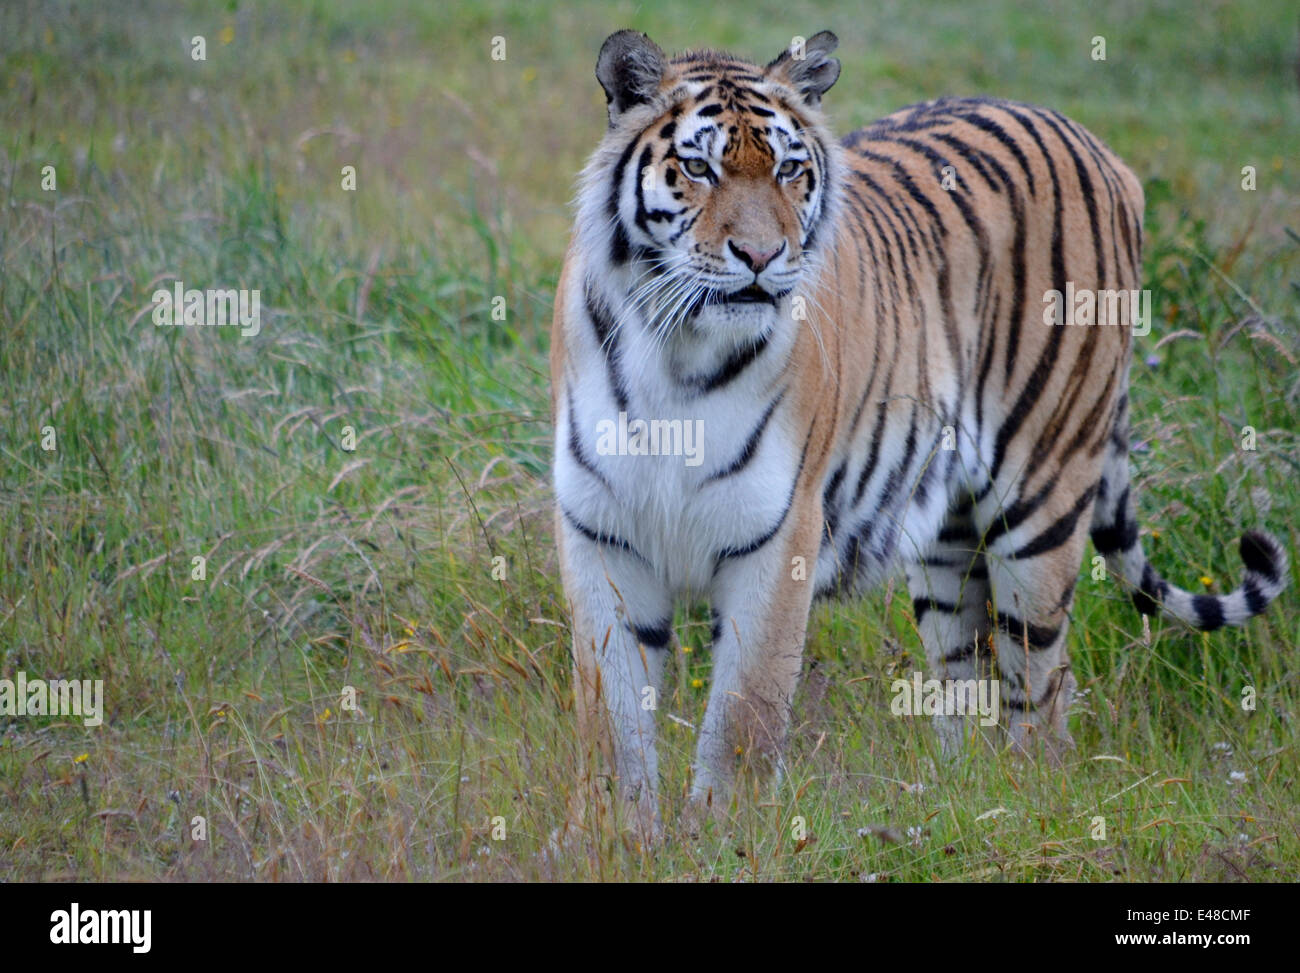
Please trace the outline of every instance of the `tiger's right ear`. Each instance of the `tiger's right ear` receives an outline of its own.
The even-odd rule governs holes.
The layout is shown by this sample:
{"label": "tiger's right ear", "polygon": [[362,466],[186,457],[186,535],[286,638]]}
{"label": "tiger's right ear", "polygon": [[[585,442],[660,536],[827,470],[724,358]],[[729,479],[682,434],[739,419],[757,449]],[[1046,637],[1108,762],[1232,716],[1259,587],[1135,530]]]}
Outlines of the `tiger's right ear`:
{"label": "tiger's right ear", "polygon": [[626,29],[610,35],[602,46],[596,66],[596,75],[607,97],[610,125],[614,124],[618,116],[633,106],[646,102],[656,93],[668,67],[664,52],[644,33]]}

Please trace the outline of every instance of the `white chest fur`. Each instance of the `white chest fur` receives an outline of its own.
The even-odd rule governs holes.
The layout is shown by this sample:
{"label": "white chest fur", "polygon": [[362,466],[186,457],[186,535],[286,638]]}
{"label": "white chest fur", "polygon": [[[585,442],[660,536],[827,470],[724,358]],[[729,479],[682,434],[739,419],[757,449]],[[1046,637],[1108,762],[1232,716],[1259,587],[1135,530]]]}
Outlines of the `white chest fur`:
{"label": "white chest fur", "polygon": [[[572,328],[568,337],[569,369],[557,399],[555,471],[557,496],[566,514],[589,529],[625,541],[650,563],[671,590],[705,592],[719,555],[750,543],[777,526],[787,510],[802,448],[791,422],[782,380],[794,335],[780,325],[777,309],[768,309],[767,320],[749,322],[762,342],[702,338],[697,330],[662,342],[638,321],[623,322],[614,340],[602,345],[593,329]],[[585,297],[575,293],[569,302],[575,321],[586,320]],[[745,363],[732,377],[724,374],[733,355]]]}

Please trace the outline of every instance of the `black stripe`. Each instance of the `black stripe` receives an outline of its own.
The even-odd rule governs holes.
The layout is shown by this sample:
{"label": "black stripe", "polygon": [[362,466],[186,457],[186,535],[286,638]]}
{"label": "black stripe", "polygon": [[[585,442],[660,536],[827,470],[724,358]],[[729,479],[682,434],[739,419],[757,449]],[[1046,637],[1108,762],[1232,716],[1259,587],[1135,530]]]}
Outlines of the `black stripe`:
{"label": "black stripe", "polygon": [[1023,698],[1019,699],[1003,698],[998,701],[1002,707],[1025,713],[1028,709],[1035,709],[1043,706],[1051,699],[1060,694],[1061,686],[1059,677],[1051,680],[1039,700],[1031,702]]}
{"label": "black stripe", "polygon": [[844,477],[847,469],[847,460],[839,465],[827,481],[823,494],[823,503],[824,507],[830,507],[832,506]]}
{"label": "black stripe", "polygon": [[1265,611],[1270,601],[1259,588],[1256,578],[1248,576],[1242,586],[1242,592],[1245,598],[1247,608],[1251,615],[1257,615]]}
{"label": "black stripe", "polygon": [[988,662],[993,658],[985,638],[978,638],[972,633],[972,637],[959,646],[945,652],[943,659],[944,663],[949,663],[963,661],[974,655],[977,661]]}
{"label": "black stripe", "polygon": [[620,218],[620,208],[621,186],[627,166],[642,136],[638,135],[624,149],[613,171],[609,196],[606,206],[607,213],[613,224],[613,235],[610,258],[615,265],[619,265],[627,261],[630,249],[628,237]]}
{"label": "black stripe", "polygon": [[987,579],[988,575],[987,566],[982,563],[964,560],[954,560],[937,557],[928,557],[923,560],[924,568],[942,568],[951,570],[965,578],[972,579]]}
{"label": "black stripe", "polygon": [[930,137],[950,147],[968,164],[972,167],[994,193],[1001,193],[1002,187],[990,177],[986,164],[998,174],[1002,183],[1008,182],[1005,170],[993,157],[948,132],[932,133]]}
{"label": "black stripe", "polygon": [[930,218],[933,224],[937,225],[940,238],[946,237],[948,229],[937,208],[926,193],[919,188],[904,165],[895,158],[859,149],[859,154],[866,158],[889,166],[894,180],[904,191]]}
{"label": "black stripe", "polygon": [[730,383],[746,370],[749,366],[760,357],[768,345],[770,338],[770,333],[761,336],[754,342],[733,351],[723,363],[711,374],[691,377],[681,380],[681,384],[695,388],[698,394],[708,394]]}
{"label": "black stripe", "polygon": [[960,112],[953,115],[958,118],[985,132],[998,141],[1010,152],[1020,167],[1031,195],[1036,195],[1034,176],[1028,160],[1017,141],[1009,135],[999,123],[976,112],[965,113]]}
{"label": "black stripe", "polygon": [[1059,478],[1059,471],[1051,477],[1035,494],[1027,498],[1019,499],[1009,507],[1002,509],[996,516],[984,535],[985,544],[990,544],[1016,528],[1038,510],[1041,506],[1056,489]]}
{"label": "black stripe", "polygon": [[928,611],[937,611],[944,614],[955,614],[958,608],[955,604],[931,598],[916,598],[913,602],[913,607],[915,619],[918,623]]}
{"label": "black stripe", "polygon": [[629,624],[628,627],[640,644],[651,649],[661,650],[667,647],[671,637],[672,631],[671,619],[665,619],[657,623],[647,626],[633,625]]}
{"label": "black stripe", "polygon": [[793,504],[793,500],[804,465],[813,430],[810,426],[784,508],[776,524],[769,530],[754,540],[738,547],[727,547],[715,555],[715,573],[722,560],[746,556],[755,552],[768,543],[781,529]]}
{"label": "black stripe", "polygon": [[589,280],[584,289],[585,308],[592,323],[594,334],[605,359],[608,382],[611,393],[620,411],[628,411],[629,396],[619,368],[620,351],[617,335],[614,330],[614,322],[609,318],[608,310],[596,294],[593,286]]}
{"label": "black stripe", "polygon": [[1121,193],[1118,177],[1113,166],[1104,158],[1096,138],[1070,119],[1053,110],[1049,110],[1048,114],[1075,137],[1088,153],[1106,191],[1107,211],[1110,217],[1110,226],[1107,236],[1110,241],[1115,264],[1116,280],[1123,281],[1122,271],[1123,261],[1119,252],[1119,234],[1117,230],[1116,221],[1120,211],[1119,197]]}
{"label": "black stripe", "polygon": [[613,488],[600,471],[587,457],[583,448],[576,421],[571,392],[566,384],[565,394],[568,405],[569,430],[568,447],[571,456],[580,467],[598,480],[608,490],[613,494]]}
{"label": "black stripe", "polygon": [[610,534],[602,533],[591,528],[582,523],[570,512],[566,508],[560,507],[565,518],[572,527],[589,540],[600,545],[622,550],[649,564],[648,560],[643,556],[627,541]]}
{"label": "black stripe", "polygon": [[[945,334],[953,360],[958,363],[960,376],[959,384],[964,387],[966,382],[966,367],[961,354],[961,345],[952,305],[948,261],[945,255],[939,262],[938,271],[939,295]],[[946,195],[956,206],[962,218],[975,238],[979,261],[978,278],[983,281],[989,262],[989,242],[983,223],[973,211],[963,192],[950,192]],[[896,138],[891,140],[923,156],[933,165],[946,165],[949,161],[926,144],[913,139]]]}
{"label": "black stripe", "polygon": [[742,471],[750,463],[756,452],[760,441],[771,417],[785,395],[785,388],[770,404],[759,422],[747,440],[738,456],[724,469],[707,477],[703,482],[704,485],[732,476]]}
{"label": "black stripe", "polygon": [[877,419],[870,438],[871,446],[867,459],[857,481],[853,496],[850,502],[850,508],[856,508],[862,497],[868,482],[878,462],[880,449],[881,435],[888,408],[888,400],[882,400],[878,408]]}
{"label": "black stripe", "polygon": [[1044,114],[1040,114],[1040,118],[1054,131],[1074,163],[1079,181],[1079,187],[1087,208],[1092,235],[1096,270],[1098,283],[1103,287],[1106,277],[1106,266],[1100,231],[1096,200],[1092,180],[1082,160],[1071,142],[1052,118]]}
{"label": "black stripe", "polygon": [[1151,564],[1147,562],[1144,566],[1140,587],[1132,596],[1135,607],[1142,615],[1157,615],[1160,610],[1160,604],[1168,588],[1167,582],[1160,578]]}
{"label": "black stripe", "polygon": [[890,470],[886,478],[885,487],[875,509],[883,511],[888,509],[898,491],[902,486],[907,472],[910,468],[914,456],[916,452],[917,438],[917,416],[919,406],[914,403],[903,457],[899,464]]}
{"label": "black stripe", "polygon": [[1221,627],[1225,621],[1222,601],[1218,596],[1202,594],[1193,596],[1192,604],[1197,617],[1196,627],[1203,631],[1212,631]]}
{"label": "black stripe", "polygon": [[[996,480],[1005,457],[1007,447],[1033,408],[1039,401],[1055,364],[1063,332],[1063,328],[1051,328],[1049,338],[1007,418],[999,429],[995,442],[992,479]],[[1031,121],[1011,110],[1012,115],[1037,142],[1049,172],[1053,186],[1054,204],[1054,216],[1051,252],[1053,288],[1062,293],[1065,289],[1065,275],[1063,245],[1063,202],[1054,164]],[[1009,354],[1014,350],[1009,348],[1006,370],[1009,379],[1014,363]],[[1019,327],[1013,319],[1013,327]]]}
{"label": "black stripe", "polygon": [[1272,585],[1276,585],[1280,579],[1280,564],[1281,556],[1274,542],[1265,535],[1257,531],[1249,531],[1242,535],[1239,548],[1240,555],[1248,571],[1261,575]]}
{"label": "black stripe", "polygon": [[[914,223],[903,218],[903,212],[895,203],[894,194],[888,191],[872,178],[870,174],[859,170],[854,170],[853,174],[871,190],[876,201],[889,207],[897,223],[889,222],[896,238],[901,242],[897,227],[901,227],[909,245],[903,250],[910,249],[914,258],[919,261],[921,256],[912,227]],[[931,248],[929,240],[923,236],[922,241],[926,248],[927,256],[933,263],[937,262],[937,255]],[[877,230],[882,241],[887,238],[877,222]],[[868,204],[863,199],[864,209]]]}
{"label": "black stripe", "polygon": [[973,542],[978,539],[975,530],[965,521],[946,525],[939,531],[938,541],[949,544],[959,541],[966,541]]}
{"label": "black stripe", "polygon": [[1091,537],[1095,548],[1101,555],[1108,555],[1121,551],[1126,551],[1131,548],[1138,542],[1139,531],[1137,522],[1129,517],[1129,508],[1130,486],[1126,485],[1115,506],[1116,518],[1113,525],[1092,530]]}
{"label": "black stripe", "polygon": [[1033,623],[1026,623],[1014,615],[997,612],[997,626],[1018,645],[1023,646],[1027,643],[1031,650],[1040,650],[1048,648],[1056,642],[1061,630],[1059,626],[1040,626]]}
{"label": "black stripe", "polygon": [[1010,555],[1010,559],[1017,560],[1032,558],[1057,549],[1069,541],[1073,535],[1079,518],[1093,501],[1096,489],[1095,484],[1080,496],[1072,508],[1052,523],[1032,540]]}
{"label": "black stripe", "polygon": [[686,210],[666,210],[662,209],[648,210],[645,205],[643,181],[641,177],[645,170],[650,167],[653,159],[653,150],[647,143],[638,161],[638,176],[636,182],[636,210],[634,220],[636,226],[647,236],[652,236],[648,226],[649,221],[662,222],[670,222]]}
{"label": "black stripe", "polygon": [[630,257],[630,241],[621,222],[615,222],[612,232],[610,255],[610,262],[616,266],[626,263]]}

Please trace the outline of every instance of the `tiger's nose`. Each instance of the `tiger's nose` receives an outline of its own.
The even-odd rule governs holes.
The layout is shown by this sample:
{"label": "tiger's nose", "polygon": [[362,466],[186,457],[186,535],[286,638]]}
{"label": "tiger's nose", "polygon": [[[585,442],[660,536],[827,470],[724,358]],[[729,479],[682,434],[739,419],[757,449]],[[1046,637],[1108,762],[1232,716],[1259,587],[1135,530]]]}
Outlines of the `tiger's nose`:
{"label": "tiger's nose", "polygon": [[784,241],[779,246],[764,250],[760,250],[745,244],[737,245],[734,241],[729,241],[729,246],[732,253],[754,273],[760,273],[777,256],[784,250],[786,245]]}

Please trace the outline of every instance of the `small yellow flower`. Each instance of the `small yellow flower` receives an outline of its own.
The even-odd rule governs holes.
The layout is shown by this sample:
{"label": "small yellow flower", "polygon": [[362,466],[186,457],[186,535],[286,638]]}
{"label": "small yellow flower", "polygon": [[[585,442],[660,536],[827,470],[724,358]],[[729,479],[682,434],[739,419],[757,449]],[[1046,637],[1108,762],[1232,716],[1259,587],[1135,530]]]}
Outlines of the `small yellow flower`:
{"label": "small yellow flower", "polygon": [[522,72],[522,79],[524,83],[530,83],[536,80],[537,76],[537,70],[533,67],[527,67]]}
{"label": "small yellow flower", "polygon": [[319,718],[319,722],[323,722],[327,721],[331,718],[332,714],[332,710],[327,707],[323,712]]}
{"label": "small yellow flower", "polygon": [[79,764],[86,762],[88,759],[89,753],[84,753],[79,755],[74,758],[74,763]]}
{"label": "small yellow flower", "polygon": [[1159,529],[1152,529],[1151,536],[1154,540],[1157,540],[1161,537]]}
{"label": "small yellow flower", "polygon": [[744,752],[744,748],[738,745],[735,749],[736,756],[742,756]]}
{"label": "small yellow flower", "polygon": [[703,683],[702,679],[696,678],[691,680],[691,686],[695,689],[699,689],[703,687]]}
{"label": "small yellow flower", "polygon": [[1211,587],[1214,583],[1212,578],[1208,576],[1201,576],[1199,579],[1203,586],[1207,587]]}
{"label": "small yellow flower", "polygon": [[683,654],[689,654],[693,651],[692,647],[688,645],[681,646]]}
{"label": "small yellow flower", "polygon": [[235,33],[233,26],[227,25],[221,29],[218,35],[221,45],[228,45],[234,41]]}

